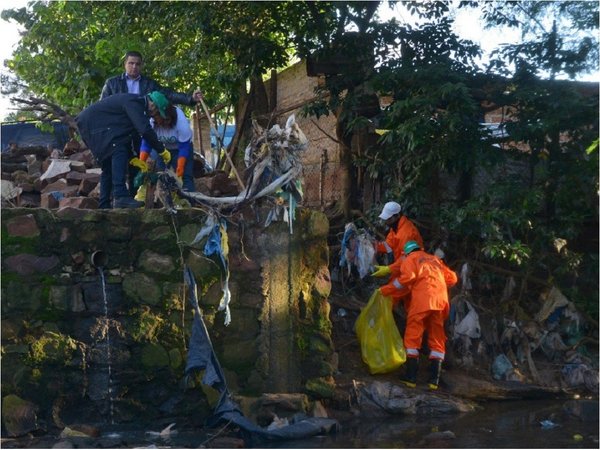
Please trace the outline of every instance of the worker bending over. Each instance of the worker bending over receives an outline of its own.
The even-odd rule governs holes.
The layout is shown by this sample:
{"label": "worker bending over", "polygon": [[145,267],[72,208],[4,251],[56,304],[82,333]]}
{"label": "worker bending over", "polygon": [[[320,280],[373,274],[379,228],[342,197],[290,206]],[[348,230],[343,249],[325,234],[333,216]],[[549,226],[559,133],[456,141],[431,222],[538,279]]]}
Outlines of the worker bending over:
{"label": "worker bending over", "polygon": [[437,389],[441,372],[442,363],[445,356],[445,347],[446,337],[444,329],[444,322],[449,313],[448,289],[457,283],[457,276],[455,272],[448,268],[442,260],[436,256],[426,253],[416,241],[408,241],[403,248],[403,253],[405,257],[401,263],[400,272],[397,277],[393,276],[390,282],[379,289],[384,296],[390,296],[396,300],[402,299],[409,303],[405,305],[407,312],[407,321],[404,337],[404,343],[407,355],[406,372],[401,381],[409,387],[415,387],[418,369],[419,353],[424,332],[428,332],[430,371],[428,384],[430,389]]}

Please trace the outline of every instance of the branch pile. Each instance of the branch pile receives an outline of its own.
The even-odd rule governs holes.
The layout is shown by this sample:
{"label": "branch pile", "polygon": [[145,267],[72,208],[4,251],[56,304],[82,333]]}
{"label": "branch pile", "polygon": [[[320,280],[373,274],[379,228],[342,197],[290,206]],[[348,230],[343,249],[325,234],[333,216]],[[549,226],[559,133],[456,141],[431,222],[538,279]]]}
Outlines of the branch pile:
{"label": "branch pile", "polygon": [[308,140],[295,121],[295,116],[291,115],[287,120],[284,129],[276,124],[267,131],[253,122],[253,136],[250,143],[245,150],[245,156],[244,160],[247,166],[246,188],[236,196],[222,197],[212,197],[196,192],[179,191],[179,194],[193,203],[220,208],[233,208],[252,202],[268,195],[275,195],[275,204],[267,220],[267,225],[273,220],[277,220],[282,211],[285,219],[293,219],[295,207],[302,199],[302,187],[299,177],[302,171],[301,156],[308,144]]}

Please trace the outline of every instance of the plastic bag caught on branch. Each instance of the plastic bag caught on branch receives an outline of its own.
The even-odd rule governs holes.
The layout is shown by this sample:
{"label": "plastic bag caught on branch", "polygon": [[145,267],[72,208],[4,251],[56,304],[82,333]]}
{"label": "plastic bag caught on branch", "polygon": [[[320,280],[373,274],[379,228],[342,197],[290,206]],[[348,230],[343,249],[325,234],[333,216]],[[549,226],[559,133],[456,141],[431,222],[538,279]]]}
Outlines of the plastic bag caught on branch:
{"label": "plastic bag caught on branch", "polygon": [[340,259],[339,267],[347,267],[349,275],[355,266],[361,279],[373,271],[375,259],[374,238],[369,235],[364,229],[358,230],[353,222],[346,224],[341,246]]}

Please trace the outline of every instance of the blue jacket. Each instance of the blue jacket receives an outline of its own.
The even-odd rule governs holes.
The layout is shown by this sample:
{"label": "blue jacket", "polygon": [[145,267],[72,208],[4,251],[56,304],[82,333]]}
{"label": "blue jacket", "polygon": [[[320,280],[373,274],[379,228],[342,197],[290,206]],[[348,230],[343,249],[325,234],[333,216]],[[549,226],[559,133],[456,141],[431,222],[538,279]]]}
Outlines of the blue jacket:
{"label": "blue jacket", "polygon": [[[154,91],[160,91],[168,98],[171,103],[192,106],[196,103],[192,98],[192,95],[182,93],[178,93],[160,86],[157,82],[150,78],[141,75],[139,83],[140,93],[139,95],[146,95]],[[100,98],[101,100],[115,94],[128,93],[128,89],[126,79],[126,75],[124,72],[123,74],[107,79],[103,87]]]}
{"label": "blue jacket", "polygon": [[112,155],[114,148],[120,145],[130,146],[132,139],[140,135],[155,149],[160,153],[165,150],[164,145],[159,140],[149,121],[147,98],[136,94],[115,94],[97,102],[84,109],[75,119],[82,138],[99,163]]}

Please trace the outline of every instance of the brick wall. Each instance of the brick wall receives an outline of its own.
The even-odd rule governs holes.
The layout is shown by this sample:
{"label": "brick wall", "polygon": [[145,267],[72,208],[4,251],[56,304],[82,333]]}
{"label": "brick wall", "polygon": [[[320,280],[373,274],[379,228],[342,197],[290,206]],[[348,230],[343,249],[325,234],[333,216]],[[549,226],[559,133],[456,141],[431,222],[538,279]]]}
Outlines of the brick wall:
{"label": "brick wall", "polygon": [[[302,106],[281,115],[278,120],[282,126],[291,114],[295,114],[297,123],[305,134],[309,142],[309,146],[303,159],[304,195],[305,193],[304,205],[319,208],[337,199],[341,196],[339,174],[339,149],[336,140],[336,118],[332,115],[317,118],[313,117],[303,117],[300,113]],[[318,78],[308,77],[306,73],[306,63],[302,61],[277,74],[277,110],[285,110],[296,105],[302,105],[315,96],[314,90],[318,83]],[[265,82],[268,90],[270,79]]]}

